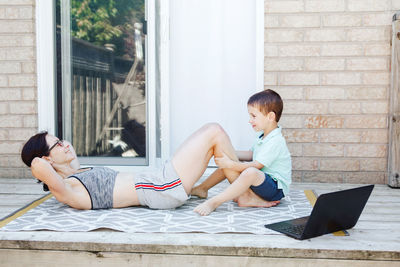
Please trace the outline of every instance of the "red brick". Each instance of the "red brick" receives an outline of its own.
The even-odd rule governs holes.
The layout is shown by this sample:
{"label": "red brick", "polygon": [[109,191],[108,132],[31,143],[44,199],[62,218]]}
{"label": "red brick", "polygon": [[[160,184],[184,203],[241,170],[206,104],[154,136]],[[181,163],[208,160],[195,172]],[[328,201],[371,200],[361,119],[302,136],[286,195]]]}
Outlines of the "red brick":
{"label": "red brick", "polygon": [[330,157],[337,157],[344,156],[344,146],[339,144],[304,144],[303,147],[303,156],[319,157],[323,158]]}
{"label": "red brick", "polygon": [[361,134],[361,142],[364,143],[368,143],[387,144],[388,142],[388,133],[387,129],[367,129],[369,130],[362,131]]}
{"label": "red brick", "polygon": [[363,171],[379,171],[384,172],[387,170],[387,166],[388,162],[387,163],[387,158],[371,158],[369,159],[360,159],[360,170]]}
{"label": "red brick", "polygon": [[333,130],[328,130],[319,132],[320,140],[321,143],[331,143],[329,142],[336,143],[359,143],[361,139],[361,132],[357,130],[335,130],[331,129]]}
{"label": "red brick", "polygon": [[298,143],[305,143],[318,142],[318,134],[317,132],[313,130],[301,129],[285,129],[284,133],[283,133],[285,137],[287,142]]}
{"label": "red brick", "polygon": [[346,145],[345,150],[346,151],[345,156],[350,157],[386,157],[387,153],[387,145],[367,144],[356,144],[352,145]]}
{"label": "red brick", "polygon": [[343,117],[333,116],[325,116],[319,115],[317,116],[310,116],[305,118],[305,127],[308,128],[343,128],[344,123],[345,119]]}
{"label": "red brick", "polygon": [[292,166],[294,170],[317,170],[318,168],[318,159],[313,158],[299,157],[292,157]]}
{"label": "red brick", "polygon": [[366,115],[364,116],[352,116],[346,117],[345,122],[345,127],[348,128],[371,128],[369,129],[378,128],[387,128],[388,126],[387,117],[383,115]]}
{"label": "red brick", "polygon": [[365,184],[385,184],[386,182],[385,172],[352,172],[350,173],[344,173],[344,182],[348,183]]}
{"label": "red brick", "polygon": [[315,171],[313,172],[304,172],[303,175],[303,182],[311,182],[316,183],[314,182],[321,183],[342,183],[343,181],[343,173],[339,172],[327,172]]}
{"label": "red brick", "polygon": [[285,114],[326,114],[328,111],[329,103],[327,103],[316,101],[309,101],[305,102],[301,101],[286,101],[285,108]]}
{"label": "red brick", "polygon": [[360,164],[358,159],[339,158],[341,159],[321,159],[320,166],[320,170],[325,171],[359,171],[360,169]]}

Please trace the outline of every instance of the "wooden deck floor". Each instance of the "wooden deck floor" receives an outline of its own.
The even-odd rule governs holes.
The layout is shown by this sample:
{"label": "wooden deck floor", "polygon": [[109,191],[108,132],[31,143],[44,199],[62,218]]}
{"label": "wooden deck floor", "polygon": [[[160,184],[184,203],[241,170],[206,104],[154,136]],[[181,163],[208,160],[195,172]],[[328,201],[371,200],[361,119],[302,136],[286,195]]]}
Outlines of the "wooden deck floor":
{"label": "wooden deck floor", "polygon": [[[270,264],[277,266],[310,266],[316,264],[322,266],[400,266],[400,189],[392,189],[385,185],[377,185],[374,190],[356,226],[348,231],[351,236],[339,236],[327,235],[303,241],[299,241],[279,234],[263,235],[241,234],[214,234],[192,233],[173,234],[163,233],[145,234],[141,233],[131,234],[105,230],[82,233],[71,233],[44,231],[28,232],[0,232],[0,266],[72,266],[78,264],[82,265],[107,266],[117,264],[121,266],[135,263],[135,266],[151,266],[157,264],[164,266],[206,266],[252,266]],[[43,195],[40,185],[31,180],[0,179],[0,218]],[[313,189],[319,194],[359,186],[347,184],[297,184],[293,185],[292,189]]]}

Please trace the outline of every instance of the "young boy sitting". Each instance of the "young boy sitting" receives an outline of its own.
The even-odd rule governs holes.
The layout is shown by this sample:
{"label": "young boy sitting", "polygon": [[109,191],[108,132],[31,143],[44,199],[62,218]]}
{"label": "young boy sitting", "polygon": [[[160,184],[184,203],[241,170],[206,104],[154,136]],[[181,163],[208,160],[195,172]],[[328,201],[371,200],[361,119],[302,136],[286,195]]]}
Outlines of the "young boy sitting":
{"label": "young boy sitting", "polygon": [[209,199],[195,208],[194,211],[204,216],[209,214],[224,202],[231,200],[237,201],[239,206],[266,207],[271,207],[280,203],[280,199],[287,195],[291,181],[291,159],[290,154],[278,123],[283,109],[283,102],[279,94],[269,88],[250,97],[247,104],[250,118],[249,122],[256,132],[262,132],[256,139],[251,151],[237,151],[238,160],[250,160],[250,162],[242,162],[233,160],[225,155],[219,158],[214,159],[219,168],[200,185],[196,187],[192,190],[192,194],[201,197],[207,197],[207,190],[227,177],[231,185],[221,193]]}

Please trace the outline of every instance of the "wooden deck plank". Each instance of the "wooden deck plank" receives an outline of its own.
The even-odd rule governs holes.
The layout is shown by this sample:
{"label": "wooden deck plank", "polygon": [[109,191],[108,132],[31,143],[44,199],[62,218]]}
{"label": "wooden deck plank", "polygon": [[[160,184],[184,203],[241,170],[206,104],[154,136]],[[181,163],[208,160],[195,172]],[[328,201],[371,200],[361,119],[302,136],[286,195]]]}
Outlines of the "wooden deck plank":
{"label": "wooden deck plank", "polygon": [[32,179],[22,178],[1,178],[0,180],[0,184],[32,184],[36,184],[37,182],[37,180],[33,178]]}
{"label": "wooden deck plank", "polygon": [[326,235],[304,241],[299,241],[279,234],[273,235],[225,234],[209,234],[193,233],[171,234],[166,233],[144,234],[140,233],[130,234],[115,232],[64,233],[43,231],[35,232],[0,233],[0,248],[7,249],[37,249],[66,251],[70,250],[81,251],[102,251],[148,253],[155,254],[159,253],[170,254],[238,256],[276,257],[291,258],[316,258],[378,260],[395,260],[400,261],[399,235],[394,231],[381,230],[369,231],[350,230],[350,236],[341,237],[330,235]]}
{"label": "wooden deck plank", "polygon": [[0,184],[0,194],[42,194],[46,193],[42,190],[42,185],[37,184],[39,185],[33,184],[35,185],[27,184]]}
{"label": "wooden deck plank", "polygon": [[[42,195],[28,195],[20,194],[16,195],[8,194],[0,194],[0,203],[5,203],[1,205],[2,207],[5,206],[7,207],[9,205],[18,205],[21,207],[39,198]],[[1,213],[1,208],[0,211]]]}
{"label": "wooden deck plank", "polygon": [[[185,266],[201,267],[206,266],[217,266],[221,267],[242,266],[268,266],[283,267],[292,266],[301,267],[305,266],[336,267],[346,266],[359,267],[393,267],[398,266],[398,262],[388,261],[379,261],[363,260],[359,261],[353,260],[311,259],[292,259],[274,258],[252,257],[243,256],[239,257],[200,255],[192,255],[140,254],[136,253],[132,254],[111,252],[99,252],[93,253],[89,252],[53,251],[32,250],[26,251],[5,250],[2,254],[0,251],[0,266],[37,266],[41,267],[54,263],[54,259],[57,259],[57,267],[64,267],[87,266],[95,266],[99,267],[106,266],[117,266],[121,267],[126,266],[162,266],[166,267]],[[6,262],[11,265],[3,265],[1,262]],[[13,262],[8,260],[13,258]]]}
{"label": "wooden deck plank", "polygon": [[361,230],[379,230],[396,229],[400,229],[400,221],[392,222],[388,222],[382,223],[374,221],[367,221],[359,220],[354,229]]}

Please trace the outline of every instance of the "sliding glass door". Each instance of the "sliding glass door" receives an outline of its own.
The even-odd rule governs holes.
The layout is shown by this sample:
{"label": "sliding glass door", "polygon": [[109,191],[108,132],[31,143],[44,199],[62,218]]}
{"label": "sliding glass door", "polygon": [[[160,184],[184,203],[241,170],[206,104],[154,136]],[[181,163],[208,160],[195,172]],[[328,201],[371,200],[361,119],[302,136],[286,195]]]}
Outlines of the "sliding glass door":
{"label": "sliding glass door", "polygon": [[146,33],[145,6],[145,0],[120,0],[116,1],[96,0],[56,0],[56,9],[56,86],[57,134],[62,138],[71,141],[78,155],[83,163],[117,165],[146,165],[148,161],[148,99],[146,47],[147,38]]}

